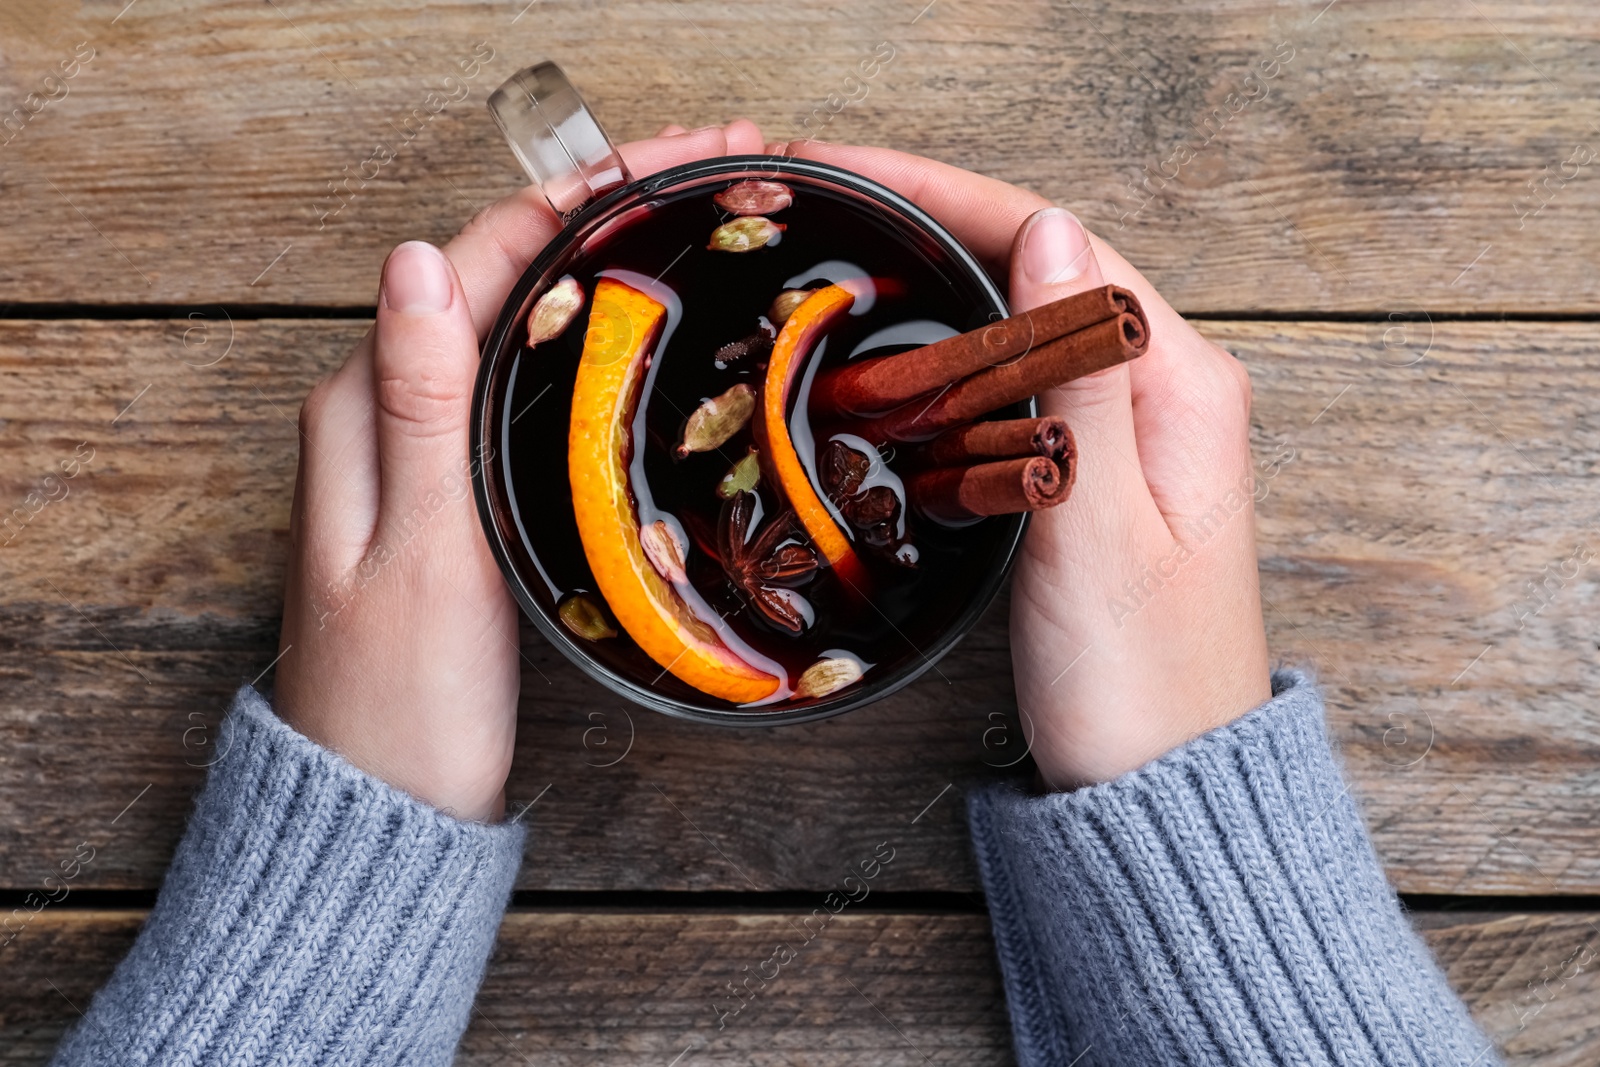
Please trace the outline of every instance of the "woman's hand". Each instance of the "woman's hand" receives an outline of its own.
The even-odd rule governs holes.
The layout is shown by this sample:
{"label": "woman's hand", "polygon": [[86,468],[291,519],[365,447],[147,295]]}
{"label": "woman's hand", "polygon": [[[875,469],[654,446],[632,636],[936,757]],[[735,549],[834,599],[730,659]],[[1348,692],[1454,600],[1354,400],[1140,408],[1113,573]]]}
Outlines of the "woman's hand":
{"label": "woman's hand", "polygon": [[1009,272],[1012,310],[1025,310],[1111,281],[1136,293],[1150,321],[1152,343],[1144,357],[1054,390],[1040,400],[1044,413],[1064,416],[1075,434],[1081,460],[1072,499],[1035,517],[1021,556],[1013,588],[1012,645],[1019,707],[1033,730],[1032,754],[1047,785],[1060,789],[1111,779],[1247,712],[1270,697],[1269,665],[1259,597],[1253,518],[1253,468],[1249,445],[1250,384],[1241,363],[1194,331],[1119,254],[1086,233],[1075,217],[1031,193],[959,169],[888,150],[796,142],[789,153],[842,166],[892,187],[930,212],[998,273]]}
{"label": "woman's hand", "polygon": [[[301,411],[302,450],[291,522],[291,550],[275,697],[277,712],[297,730],[390,784],[468,820],[498,817],[513,750],[519,681],[518,610],[490,554],[472,499],[468,430],[479,345],[516,280],[561,224],[531,187],[487,208],[441,251],[419,241],[400,245],[385,263],[374,327],[338,371],[314,388]],[[700,158],[762,151],[761,134],[744,120],[690,132],[670,126],[656,138],[621,147],[635,177]]]}

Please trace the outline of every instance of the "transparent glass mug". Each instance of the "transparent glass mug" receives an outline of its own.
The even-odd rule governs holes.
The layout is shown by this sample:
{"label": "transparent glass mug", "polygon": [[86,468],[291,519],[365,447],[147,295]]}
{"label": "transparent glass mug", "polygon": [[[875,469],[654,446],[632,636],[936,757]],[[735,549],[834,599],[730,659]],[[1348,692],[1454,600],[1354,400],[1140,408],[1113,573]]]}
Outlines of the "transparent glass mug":
{"label": "transparent glass mug", "polygon": [[[518,280],[485,342],[473,405],[471,432],[475,495],[489,544],[519,604],[545,637],[588,675],[629,700],[675,717],[722,725],[755,726],[816,720],[860,707],[898,690],[928,670],[972,628],[1004,583],[1029,519],[1023,514],[989,518],[955,571],[942,575],[937,594],[924,590],[915,614],[917,633],[908,635],[879,604],[859,605],[862,619],[877,613],[894,633],[862,679],[830,695],[760,706],[734,705],[683,683],[623,634],[596,641],[579,636],[562,623],[557,609],[565,596],[584,591],[602,604],[577,533],[567,469],[567,431],[578,352],[571,342],[555,353],[527,347],[527,316],[540,296],[569,273],[600,260],[624,232],[630,249],[659,249],[659,279],[679,261],[678,239],[653,241],[655,220],[689,197],[703,197],[743,179],[780,181],[794,189],[796,207],[811,196],[850,216],[850,225],[794,238],[792,225],[776,251],[810,241],[825,279],[827,263],[855,262],[863,250],[904,249],[904,261],[920,260],[937,272],[945,334],[973,329],[1009,314],[1002,294],[973,256],[933,219],[909,201],[875,182],[831,165],[779,156],[730,156],[690,163],[636,179],[571,84],[553,63],[541,62],[514,75],[491,96],[487,105],[520,162],[566,224]],[[998,413],[1007,418],[1038,414],[1031,399]],[[667,350],[653,359],[710,359],[709,354]]]}

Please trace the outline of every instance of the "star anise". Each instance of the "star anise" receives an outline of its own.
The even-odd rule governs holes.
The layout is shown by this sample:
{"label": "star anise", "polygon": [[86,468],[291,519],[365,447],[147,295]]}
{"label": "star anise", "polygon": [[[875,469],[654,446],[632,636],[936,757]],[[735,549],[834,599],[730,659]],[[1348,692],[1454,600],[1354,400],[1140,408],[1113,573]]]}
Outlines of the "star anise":
{"label": "star anise", "polygon": [[900,499],[888,485],[877,485],[850,498],[841,505],[841,511],[852,524],[862,529],[893,522],[897,517],[900,509]]}
{"label": "star anise", "polygon": [[820,566],[817,552],[803,537],[792,511],[785,511],[774,519],[752,539],[750,534],[759,514],[756,494],[739,491],[724,506],[718,533],[718,553],[729,581],[773,624],[795,635],[804,631],[814,618],[810,604],[793,588],[809,580]]}
{"label": "star anise", "polygon": [[823,448],[819,474],[827,493],[837,502],[854,495],[858,492],[871,470],[871,460],[869,456],[850,447],[840,440],[832,439]]}
{"label": "star anise", "polygon": [[824,488],[845,519],[857,533],[860,543],[874,550],[880,555],[906,566],[913,566],[917,553],[903,551],[910,542],[901,529],[903,502],[893,487],[887,484],[866,485],[881,459],[863,452],[835,437],[822,449],[819,473]]}

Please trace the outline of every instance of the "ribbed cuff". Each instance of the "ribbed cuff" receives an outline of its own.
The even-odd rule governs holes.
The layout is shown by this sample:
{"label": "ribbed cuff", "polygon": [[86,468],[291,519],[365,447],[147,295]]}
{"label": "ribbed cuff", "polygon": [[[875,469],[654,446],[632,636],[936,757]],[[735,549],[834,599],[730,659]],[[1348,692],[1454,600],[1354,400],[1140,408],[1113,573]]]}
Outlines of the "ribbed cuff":
{"label": "ribbed cuff", "polygon": [[1409,925],[1385,878],[1327,742],[1320,695],[1305,675],[1282,671],[1273,677],[1273,699],[1243,717],[1111,782],[1065,794],[1029,798],[1010,789],[987,790],[969,799],[972,834],[990,908],[1021,1067],[1109,1064],[1491,1064],[1499,1062]]}
{"label": "ribbed cuff", "polygon": [[522,827],[460,822],[390,787],[301,736],[276,718],[266,700],[248,686],[239,691],[218,738],[219,753],[155,907],[134,947],[57,1053],[55,1064],[449,1064],[467,1019],[522,857]]}

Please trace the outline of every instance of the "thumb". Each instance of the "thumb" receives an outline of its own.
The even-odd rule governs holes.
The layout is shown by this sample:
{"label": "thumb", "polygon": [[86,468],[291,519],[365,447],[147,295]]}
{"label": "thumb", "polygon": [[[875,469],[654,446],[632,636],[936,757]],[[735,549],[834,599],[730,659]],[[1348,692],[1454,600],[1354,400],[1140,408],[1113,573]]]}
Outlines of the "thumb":
{"label": "thumb", "polygon": [[462,285],[448,257],[429,243],[413,241],[399,245],[386,261],[378,304],[372,362],[380,488],[378,536],[393,535],[396,525],[408,530],[441,510],[445,499],[461,499],[468,451],[469,414],[478,362],[476,335]]}
{"label": "thumb", "polygon": [[1081,223],[1073,214],[1061,208],[1052,207],[1035,212],[1019,229],[1013,250],[1011,294],[1016,309],[1025,310],[1105,284],[1100,265]]}
{"label": "thumb", "polygon": [[[1101,268],[1084,226],[1071,212],[1054,207],[1035,212],[1022,226],[1014,242],[1011,269],[1011,294],[1014,311],[1026,310],[1106,284]],[[1117,367],[1081,380],[1057,391],[1075,413],[1091,415],[1095,420],[1126,421],[1130,441],[1132,436],[1131,393],[1126,367]]]}
{"label": "thumb", "polygon": [[[1129,372],[1125,363],[1052,389],[1040,398],[1043,413],[1065,417],[1077,442],[1081,461],[1074,495],[1089,498],[1100,506],[1090,511],[1109,516],[1127,513],[1127,501],[1138,499],[1138,491],[1144,489],[1135,439]],[[1106,284],[1086,230],[1072,212],[1052,207],[1033,213],[1017,233],[1011,260],[1011,293],[1014,312],[1029,309]]]}

